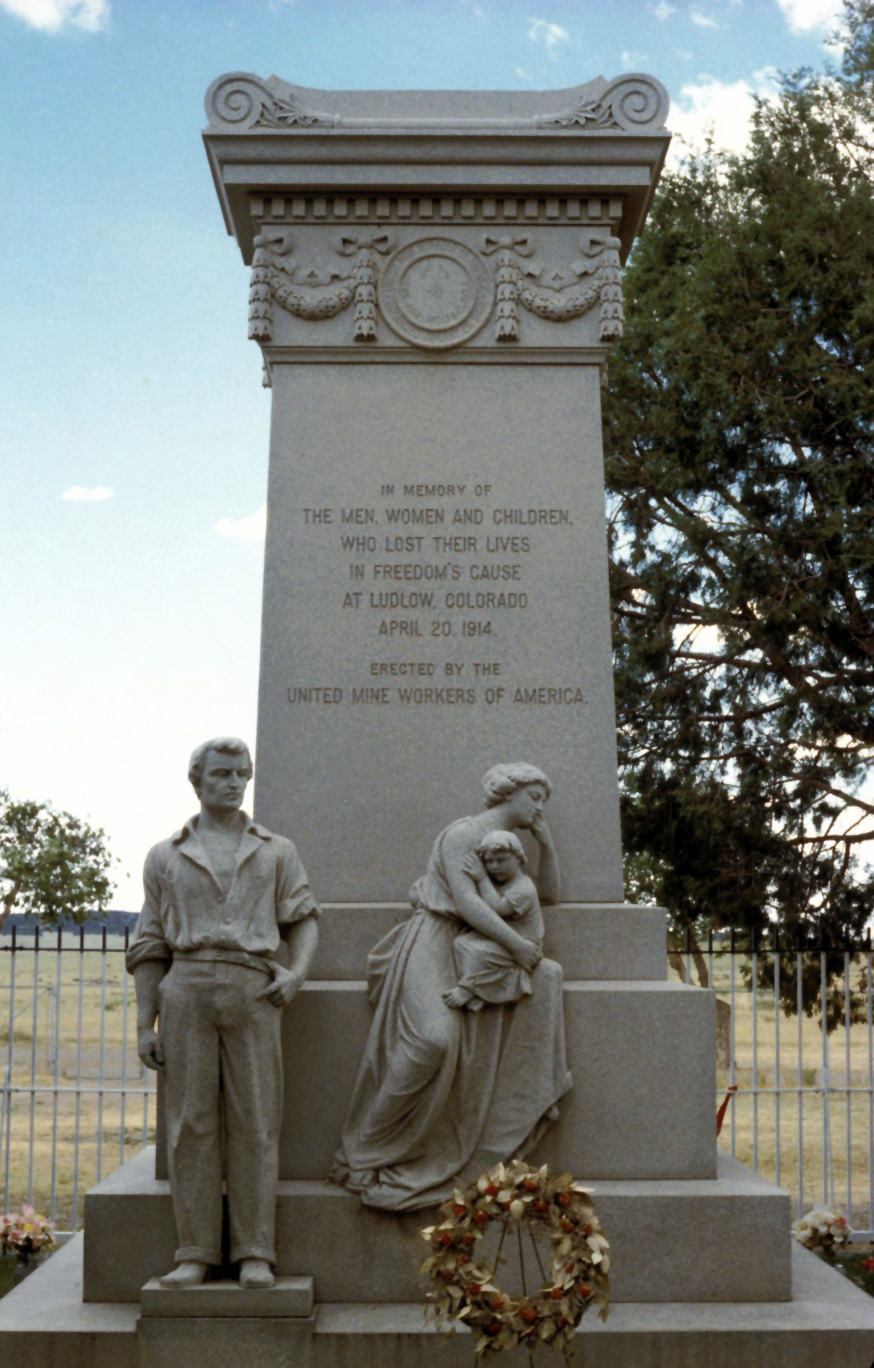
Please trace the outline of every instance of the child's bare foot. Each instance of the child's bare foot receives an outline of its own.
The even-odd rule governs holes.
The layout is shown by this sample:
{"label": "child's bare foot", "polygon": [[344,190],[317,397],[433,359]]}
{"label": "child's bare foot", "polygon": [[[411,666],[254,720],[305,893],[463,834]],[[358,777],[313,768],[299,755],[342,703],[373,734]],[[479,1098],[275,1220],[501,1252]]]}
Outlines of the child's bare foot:
{"label": "child's bare foot", "polygon": [[460,987],[456,987],[443,993],[443,999],[447,1005],[453,1008],[463,1008],[470,1000],[472,995],[466,990]]}

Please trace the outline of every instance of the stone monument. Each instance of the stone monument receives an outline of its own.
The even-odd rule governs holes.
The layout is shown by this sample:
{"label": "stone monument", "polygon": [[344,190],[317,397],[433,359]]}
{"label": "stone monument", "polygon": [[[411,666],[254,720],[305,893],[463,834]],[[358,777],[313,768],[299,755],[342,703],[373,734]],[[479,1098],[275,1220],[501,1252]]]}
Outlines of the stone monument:
{"label": "stone monument", "polygon": [[[264,1293],[236,1288],[217,1311],[206,1284],[184,1292],[154,1285],[172,1262],[177,1239],[167,1172],[167,1106],[162,1106],[157,1153],[145,1152],[88,1194],[85,1236],[57,1255],[0,1307],[0,1346],[83,1364],[257,1363],[370,1368],[470,1364],[471,1338],[442,1339],[422,1318],[420,1211],[363,1206],[359,1195],[327,1182],[376,1020],[364,983],[368,955],[384,936],[406,937],[409,886],[423,874],[435,836],[474,808],[478,776],[520,757],[551,781],[549,860],[562,869],[562,903],[550,905],[543,886],[543,844],[533,823],[517,833],[543,901],[543,956],[561,966],[569,1089],[532,1156],[590,1184],[613,1251],[610,1319],[581,1330],[587,1368],[664,1363],[753,1368],[868,1366],[874,1335],[872,1303],[803,1251],[790,1249],[790,1197],[716,1153],[714,995],[666,980],[664,914],[623,903],[600,430],[600,381],[622,321],[621,268],[646,217],[669,141],[665,90],[649,76],[627,75],[552,93],[309,91],[274,77],[221,76],[207,91],[205,145],[225,221],[251,271],[249,335],[260,345],[272,408],[255,815],[267,830],[295,838],[324,903],[320,946],[307,981],[282,1016],[285,1091],[276,1218],[276,1274],[299,1280],[295,1314],[272,1315]],[[456,965],[435,984],[443,1021],[520,1020],[537,994],[473,1010],[443,997],[481,980]],[[383,1189],[366,1161],[357,1187]],[[84,1303],[75,1282],[84,1244]],[[463,875],[480,890],[478,866]]]}

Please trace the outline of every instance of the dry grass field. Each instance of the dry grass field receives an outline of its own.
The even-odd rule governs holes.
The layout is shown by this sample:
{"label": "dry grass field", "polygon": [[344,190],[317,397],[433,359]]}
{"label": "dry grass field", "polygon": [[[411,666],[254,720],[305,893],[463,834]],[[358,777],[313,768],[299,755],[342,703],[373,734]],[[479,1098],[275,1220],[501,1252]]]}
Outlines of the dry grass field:
{"label": "dry grass field", "polygon": [[[136,1055],[134,996],[117,939],[104,956],[97,937],[88,937],[82,953],[76,937],[66,936],[63,954],[43,947],[36,957],[28,940],[16,955],[13,994],[11,953],[0,949],[0,1083],[10,1078],[13,1092],[0,1095],[0,1208],[14,1207],[31,1195],[37,1208],[67,1230],[81,1225],[84,1193],[155,1136],[154,1077],[145,1075]],[[775,1013],[773,991],[756,994],[755,1028],[757,1068],[753,1068],[753,994],[743,986],[740,959],[736,959],[734,1025],[736,1098],[730,1105],[719,1146],[787,1189],[801,1211],[832,1198],[841,1207],[851,1206],[851,1222],[858,1229],[874,1229],[872,1205],[872,1044],[866,1024],[834,1030],[829,1040],[830,1090],[824,1094],[822,1035],[816,1018],[801,1017],[801,1059],[797,1018]],[[730,958],[714,956],[713,982],[720,999],[730,1002]],[[731,1079],[728,1067],[719,1067],[713,1114]],[[8,1026],[11,1000],[14,1017],[11,1044]],[[830,1137],[830,1157],[824,1154],[825,1133]]]}

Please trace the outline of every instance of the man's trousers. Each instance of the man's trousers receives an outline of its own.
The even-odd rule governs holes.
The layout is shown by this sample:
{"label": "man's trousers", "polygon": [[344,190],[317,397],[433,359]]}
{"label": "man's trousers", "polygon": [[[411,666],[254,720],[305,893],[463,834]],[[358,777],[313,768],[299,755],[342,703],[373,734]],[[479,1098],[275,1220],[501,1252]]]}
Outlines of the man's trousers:
{"label": "man's trousers", "polygon": [[223,962],[175,960],[159,991],[159,1032],[165,1055],[165,1101],[169,1172],[178,1239],[177,1262],[192,1260],[221,1265],[222,1204],[221,1113],[223,1101],[226,1128],[227,1188],[230,1228],[230,1262],[257,1257],[275,1263],[275,1211],[278,1177],[278,1146],[282,1107],[281,1011],[256,995],[271,982],[265,974],[243,965]]}

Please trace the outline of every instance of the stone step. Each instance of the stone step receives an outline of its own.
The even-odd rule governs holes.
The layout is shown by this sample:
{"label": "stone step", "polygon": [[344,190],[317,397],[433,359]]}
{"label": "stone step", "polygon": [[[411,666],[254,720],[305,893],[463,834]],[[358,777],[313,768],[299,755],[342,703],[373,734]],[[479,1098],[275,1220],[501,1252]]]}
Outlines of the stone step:
{"label": "stone step", "polygon": [[[587,1315],[579,1333],[577,1359],[590,1368],[651,1368],[657,1364],[672,1368],[868,1368],[874,1353],[874,1301],[810,1253],[793,1247],[793,1299],[785,1303],[632,1303],[614,1304],[606,1324]],[[89,1304],[81,1302],[83,1237],[81,1233],[0,1303],[0,1358],[5,1363],[63,1364],[63,1368],[140,1368],[137,1338],[139,1304]],[[314,1331],[309,1343],[308,1368],[432,1368],[469,1368],[473,1360],[472,1342],[464,1330],[446,1339],[423,1319],[421,1302],[397,1305],[317,1304]],[[528,1355],[513,1351],[501,1360],[509,1368],[528,1368]],[[716,1226],[708,1238],[720,1238]]]}
{"label": "stone step", "polygon": [[276,1277],[274,1285],[268,1288],[250,1288],[244,1290],[236,1280],[216,1280],[185,1288],[165,1288],[157,1277],[150,1280],[142,1287],[140,1297],[142,1317],[164,1319],[187,1318],[191,1319],[255,1317],[270,1319],[308,1318],[312,1315],[314,1302],[313,1277]]}
{"label": "stone step", "polygon": [[[666,978],[666,914],[661,908],[626,904],[569,903],[543,908],[546,931],[545,954],[561,963],[566,980],[660,980]],[[365,977],[367,956],[377,941],[412,912],[408,904],[323,904],[319,948],[309,976],[311,980],[359,980]]]}
{"label": "stone step", "polygon": [[[560,1121],[550,1129],[537,1153],[538,1160],[593,1179],[683,1179],[716,1177],[715,1002],[713,993],[668,981],[566,981],[564,1000],[568,1059],[575,1085],[560,1103]],[[280,1145],[280,1176],[286,1180],[321,1180],[330,1171],[373,1016],[361,981],[310,981],[284,1013],[285,1106]],[[157,1174],[167,1177],[162,1103],[159,1094]]]}
{"label": "stone step", "polygon": [[[725,1156],[720,1156],[719,1179],[680,1181],[606,1181],[593,1183],[595,1202],[612,1249],[611,1296],[618,1301],[780,1301],[790,1297],[789,1248],[791,1216],[789,1196]],[[417,1269],[427,1249],[418,1232],[434,1218],[430,1211],[392,1215],[363,1208],[356,1197],[323,1181],[280,1183],[277,1211],[277,1274],[314,1278],[316,1302],[375,1303],[421,1301],[426,1289]],[[176,1239],[168,1184],[152,1177],[151,1156],[147,1150],[86,1195],[85,1299],[97,1302],[138,1301],[143,1284],[172,1267]],[[500,1277],[508,1288],[522,1287],[513,1251]]]}

